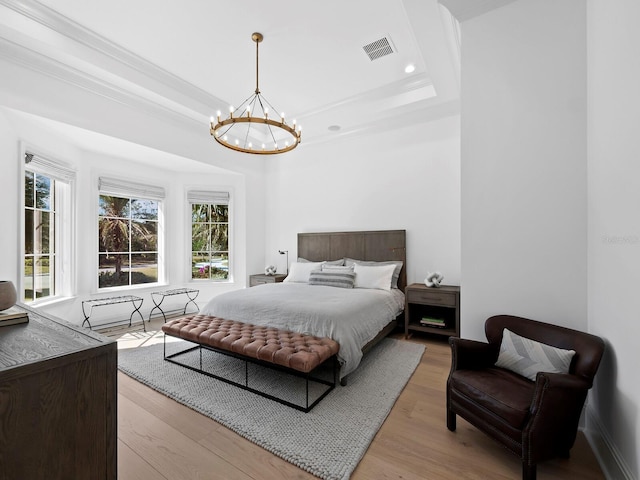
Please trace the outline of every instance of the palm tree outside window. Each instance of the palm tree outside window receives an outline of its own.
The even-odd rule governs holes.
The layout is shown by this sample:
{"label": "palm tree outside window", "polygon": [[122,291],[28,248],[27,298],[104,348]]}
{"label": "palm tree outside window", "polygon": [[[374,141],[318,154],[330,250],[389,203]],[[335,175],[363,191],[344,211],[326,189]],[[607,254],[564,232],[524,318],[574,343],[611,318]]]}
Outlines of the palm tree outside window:
{"label": "palm tree outside window", "polygon": [[99,259],[98,284],[99,288],[118,287],[158,282],[158,214],[159,202],[155,200],[111,195],[100,195],[99,202],[98,235],[99,239]]}

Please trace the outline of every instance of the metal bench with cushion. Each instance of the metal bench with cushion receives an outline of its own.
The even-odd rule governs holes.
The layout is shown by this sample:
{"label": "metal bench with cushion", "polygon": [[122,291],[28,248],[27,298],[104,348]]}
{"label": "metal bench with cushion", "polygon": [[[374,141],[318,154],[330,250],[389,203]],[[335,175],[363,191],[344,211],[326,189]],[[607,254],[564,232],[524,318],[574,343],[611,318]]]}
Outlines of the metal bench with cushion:
{"label": "metal bench with cushion", "polygon": [[[276,328],[256,325],[199,314],[194,314],[170,321],[162,326],[165,337],[164,359],[171,362],[218,379],[300,410],[308,412],[334,388],[337,382],[338,368],[337,354],[339,350],[339,344],[330,338],[318,337]],[[304,406],[282,399],[249,386],[248,363],[265,366],[304,378],[306,382],[306,401]],[[202,348],[240,359],[245,362],[245,378],[243,383],[232,380],[205,370],[202,364]],[[194,347],[168,355],[166,349],[166,335],[182,339],[197,344]],[[200,348],[200,363],[198,367],[177,361],[176,358]],[[323,384],[329,387],[309,405],[309,381]],[[332,361],[332,380],[311,375],[321,366]]]}

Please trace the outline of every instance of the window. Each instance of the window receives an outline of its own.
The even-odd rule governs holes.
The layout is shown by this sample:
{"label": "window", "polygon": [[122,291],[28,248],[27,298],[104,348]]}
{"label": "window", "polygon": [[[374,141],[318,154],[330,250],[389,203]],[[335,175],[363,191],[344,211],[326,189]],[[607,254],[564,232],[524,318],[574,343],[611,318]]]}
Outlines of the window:
{"label": "window", "polygon": [[24,224],[22,274],[21,282],[22,300],[27,303],[58,296],[71,295],[73,280],[71,264],[73,245],[72,204],[71,199],[72,189],[76,173],[65,164],[28,152],[25,155],[24,186]]}
{"label": "window", "polygon": [[229,280],[229,192],[221,192],[189,191],[188,198],[191,210],[191,261],[192,279],[204,279],[222,281]]}
{"label": "window", "polygon": [[112,179],[100,178],[100,188],[98,218],[98,288],[125,287],[142,284],[157,283],[159,279],[159,245],[160,198],[164,198],[164,190],[157,187],[150,187]]}

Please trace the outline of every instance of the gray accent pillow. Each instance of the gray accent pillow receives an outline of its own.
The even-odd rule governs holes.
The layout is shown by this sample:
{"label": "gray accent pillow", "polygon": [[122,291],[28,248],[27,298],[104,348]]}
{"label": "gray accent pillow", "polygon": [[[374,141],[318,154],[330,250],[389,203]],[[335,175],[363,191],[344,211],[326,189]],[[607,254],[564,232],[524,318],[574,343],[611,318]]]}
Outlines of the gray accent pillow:
{"label": "gray accent pillow", "polygon": [[353,288],[355,281],[355,273],[352,271],[323,271],[315,270],[310,273],[309,280],[309,285],[316,285],[329,286],[343,288]]}
{"label": "gray accent pillow", "polygon": [[395,265],[394,271],[392,275],[391,288],[398,288],[398,282],[400,273],[403,266],[403,261],[366,261],[353,259],[349,258],[344,258],[344,265],[350,266],[356,264],[367,266],[392,265],[391,264]]}
{"label": "gray accent pillow", "polygon": [[503,336],[498,359],[494,365],[510,370],[535,382],[537,372],[568,373],[575,351],[561,349],[520,336],[504,328]]}

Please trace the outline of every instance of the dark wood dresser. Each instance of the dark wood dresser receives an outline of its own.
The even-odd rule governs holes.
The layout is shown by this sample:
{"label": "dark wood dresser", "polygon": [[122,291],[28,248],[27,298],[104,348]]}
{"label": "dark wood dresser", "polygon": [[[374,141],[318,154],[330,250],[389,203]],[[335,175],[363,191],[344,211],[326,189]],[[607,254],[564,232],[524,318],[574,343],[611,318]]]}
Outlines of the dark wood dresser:
{"label": "dark wood dresser", "polygon": [[29,323],[0,327],[0,480],[11,479],[117,479],[117,343],[90,331],[25,307],[29,314]]}

